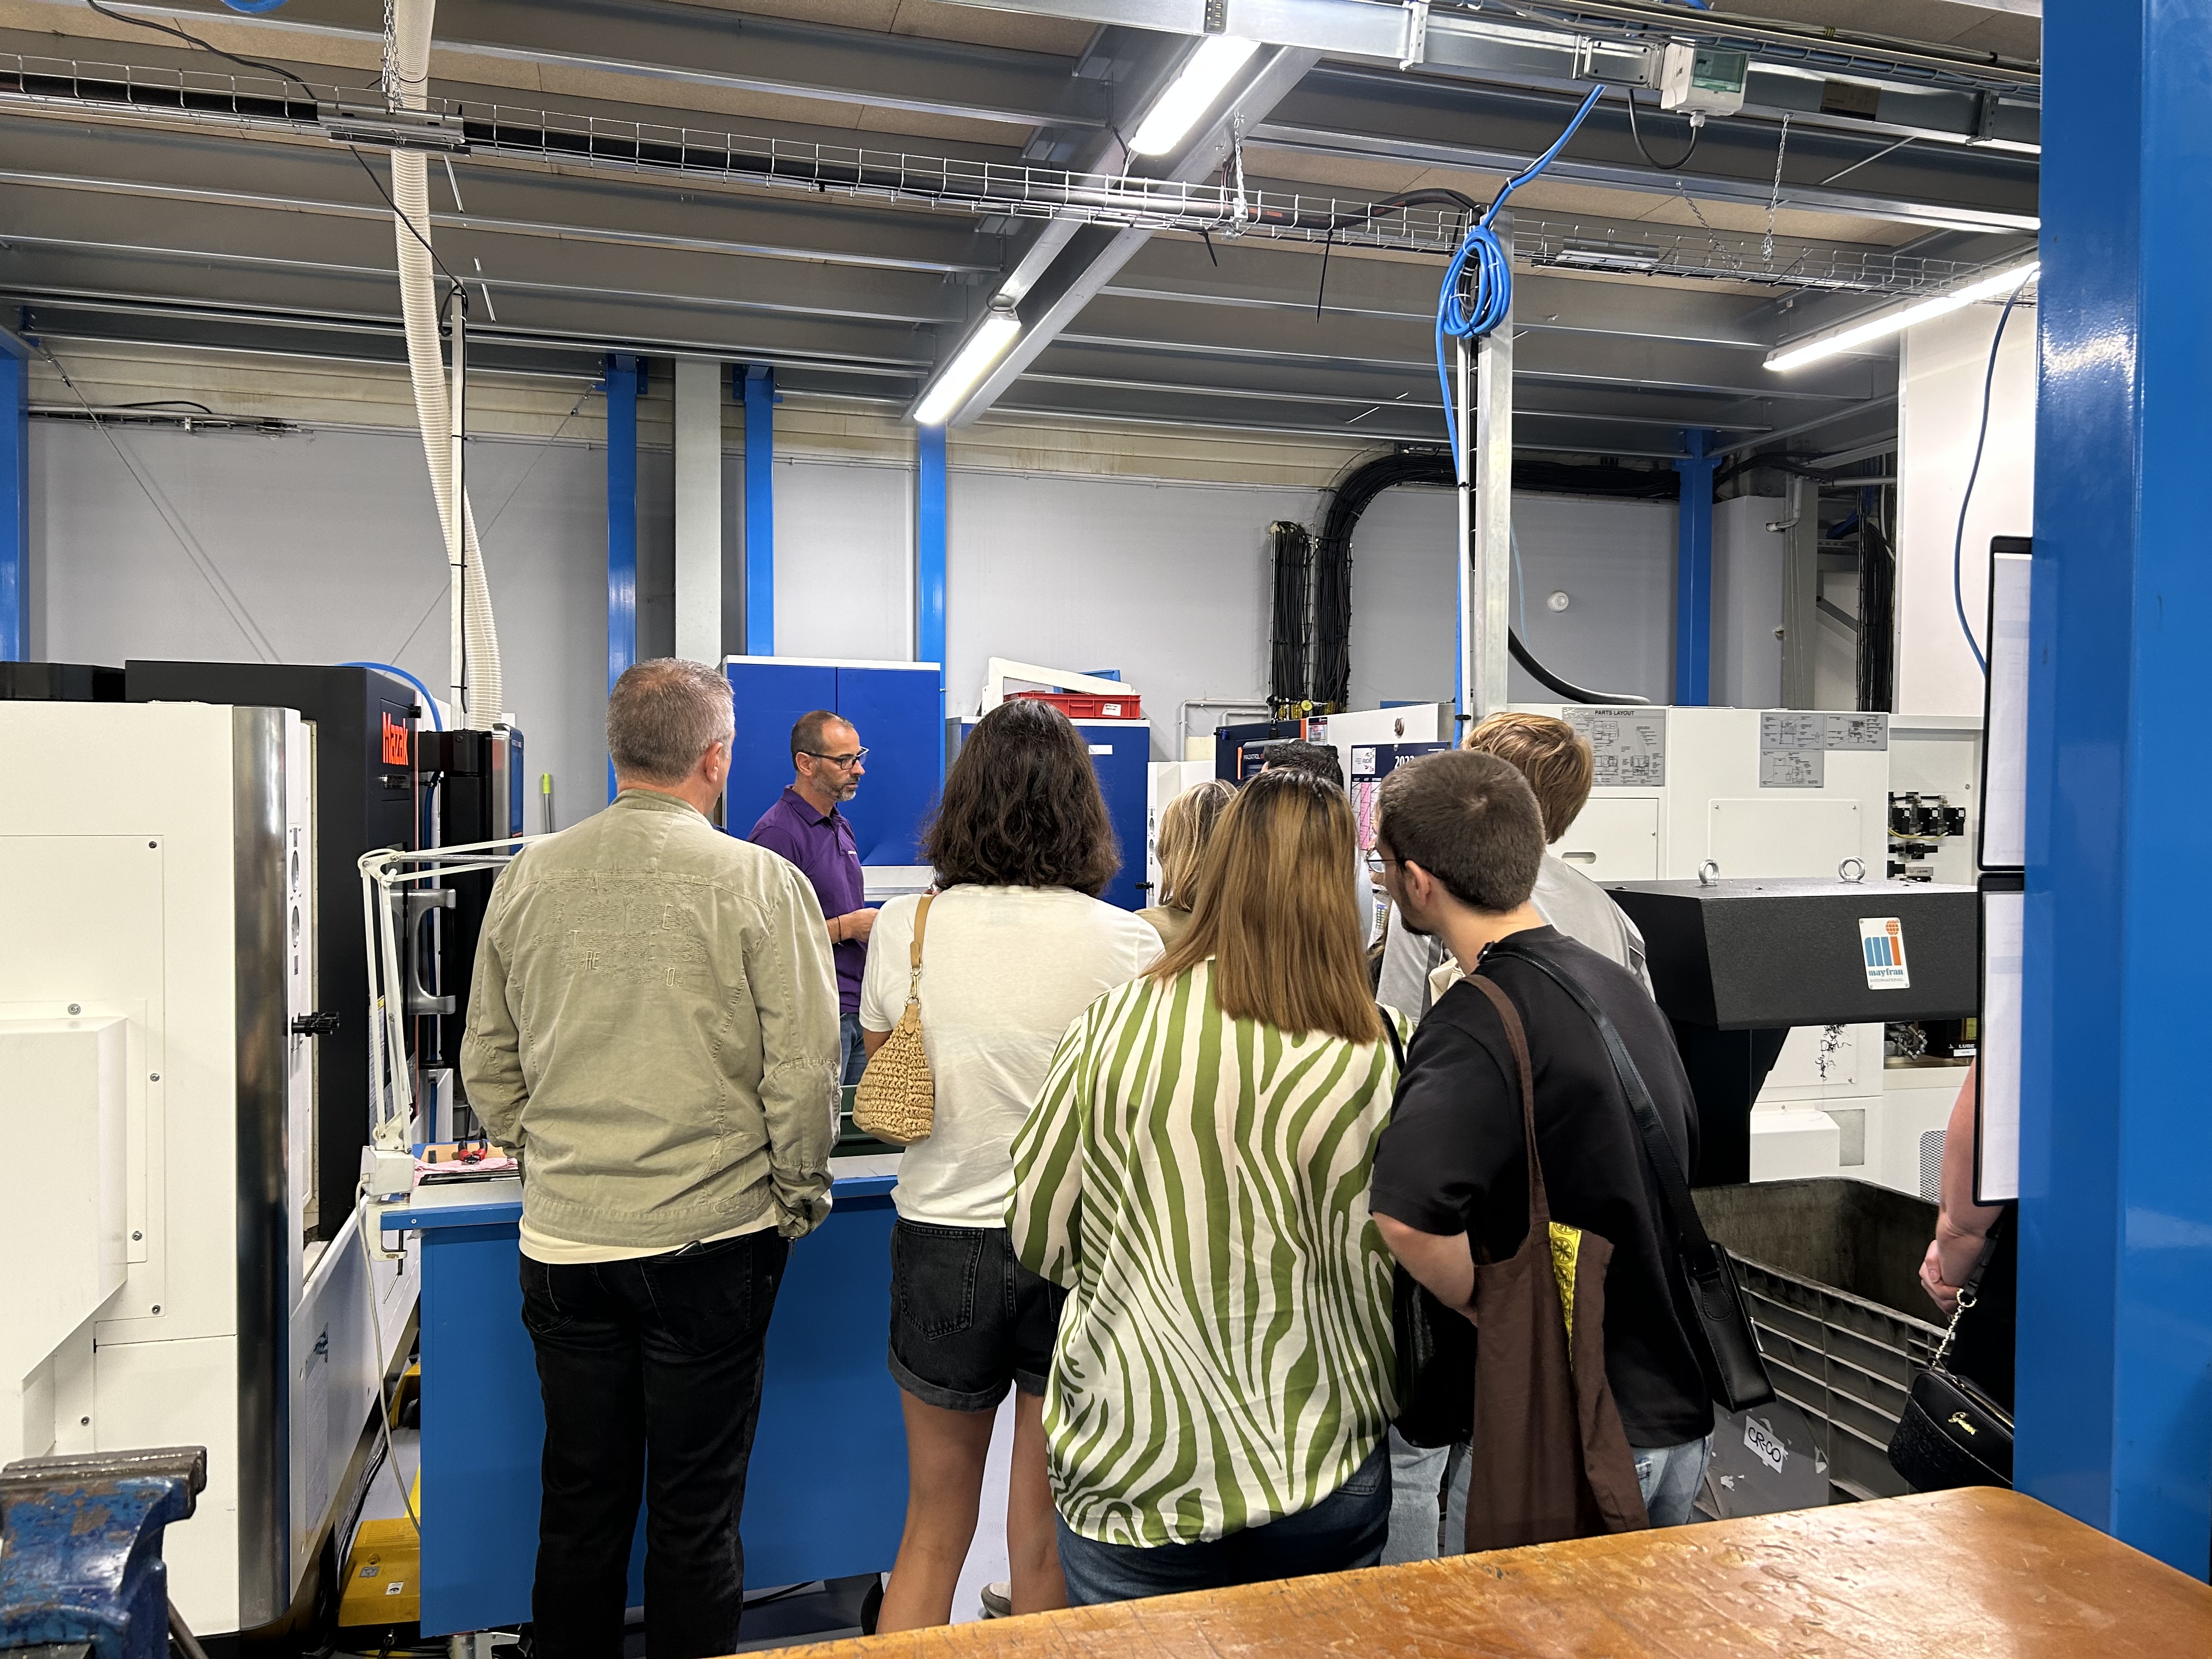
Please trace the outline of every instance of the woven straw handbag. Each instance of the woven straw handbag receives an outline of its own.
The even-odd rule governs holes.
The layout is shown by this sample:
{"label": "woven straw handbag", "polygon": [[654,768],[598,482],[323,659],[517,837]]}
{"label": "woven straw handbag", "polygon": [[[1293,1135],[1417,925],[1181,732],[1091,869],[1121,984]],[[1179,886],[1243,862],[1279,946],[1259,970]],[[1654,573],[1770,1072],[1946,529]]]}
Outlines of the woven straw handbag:
{"label": "woven straw handbag", "polygon": [[919,1002],[919,989],[927,919],[934,894],[925,894],[916,908],[911,946],[908,994],[899,1021],[869,1061],[854,1093],[854,1127],[886,1142],[902,1146],[926,1139],[933,1129],[934,1085],[924,1046]]}

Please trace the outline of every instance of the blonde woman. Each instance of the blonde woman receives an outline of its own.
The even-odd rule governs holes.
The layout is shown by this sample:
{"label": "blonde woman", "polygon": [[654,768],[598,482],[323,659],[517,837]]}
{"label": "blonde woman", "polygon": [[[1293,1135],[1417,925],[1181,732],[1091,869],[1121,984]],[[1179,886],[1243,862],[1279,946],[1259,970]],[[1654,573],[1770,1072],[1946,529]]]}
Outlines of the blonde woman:
{"label": "blonde woman", "polygon": [[1383,1435],[1392,1413],[1390,1271],[1364,1193],[1398,1073],[1395,1042],[1367,989],[1352,878],[1353,821],[1345,793],[1310,775],[1268,769],[1224,809],[1205,859],[1188,928],[1150,974],[1094,1001],[1063,1038],[1036,1108],[1013,1142],[1012,1247],[1024,1266],[1068,1290],[1043,1401],[1043,1424],[1067,1595],[1079,1605],[1359,1567],[1378,1560],[1388,1529],[1390,1480]]}
{"label": "blonde woman", "polygon": [[1224,806],[1236,796],[1236,786],[1225,779],[1208,779],[1175,798],[1163,811],[1158,832],[1157,854],[1161,872],[1159,904],[1137,913],[1157,930],[1166,946],[1175,946],[1189,924],[1203,856]]}

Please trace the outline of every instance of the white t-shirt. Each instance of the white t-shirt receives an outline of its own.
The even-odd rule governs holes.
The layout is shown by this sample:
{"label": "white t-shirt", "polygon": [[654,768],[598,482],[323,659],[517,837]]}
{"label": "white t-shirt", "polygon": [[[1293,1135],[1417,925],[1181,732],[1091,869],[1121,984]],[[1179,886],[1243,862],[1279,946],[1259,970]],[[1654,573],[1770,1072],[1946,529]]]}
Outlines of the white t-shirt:
{"label": "white t-shirt", "polygon": [[[893,1197],[899,1216],[910,1222],[959,1228],[1003,1228],[1013,1182],[1010,1146],[1042,1086],[1052,1056],[1066,1029],[1098,996],[1135,978],[1161,956],[1161,938],[1137,915],[1067,889],[957,885],[939,895],[932,905],[924,940],[919,1012],[935,1091],[933,1132],[905,1151]],[[893,898],[882,908],[872,932],[860,1014],[864,1029],[888,1033],[905,1008],[916,896]]]}

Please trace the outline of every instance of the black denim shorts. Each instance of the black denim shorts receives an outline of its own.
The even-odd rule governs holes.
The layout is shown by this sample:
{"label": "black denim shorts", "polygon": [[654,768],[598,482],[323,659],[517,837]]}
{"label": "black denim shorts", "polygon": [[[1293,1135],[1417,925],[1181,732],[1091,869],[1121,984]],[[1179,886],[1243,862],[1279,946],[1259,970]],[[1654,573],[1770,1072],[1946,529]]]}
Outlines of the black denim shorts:
{"label": "black denim shorts", "polygon": [[953,1411],[981,1412],[995,1408],[1013,1386],[1030,1395],[1042,1395],[1066,1291],[1019,1265],[1006,1229],[949,1228],[899,1219],[891,1235],[892,1307],[889,1366],[899,1386],[925,1403]]}

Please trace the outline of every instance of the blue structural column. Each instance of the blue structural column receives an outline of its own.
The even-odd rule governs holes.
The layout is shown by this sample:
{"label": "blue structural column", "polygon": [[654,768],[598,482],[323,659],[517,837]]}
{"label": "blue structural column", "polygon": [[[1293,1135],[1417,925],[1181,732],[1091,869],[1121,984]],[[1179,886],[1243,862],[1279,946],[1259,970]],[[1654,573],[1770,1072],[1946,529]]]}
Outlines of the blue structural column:
{"label": "blue structural column", "polygon": [[745,653],[757,656],[775,655],[775,540],[773,473],[774,407],[777,400],[772,367],[763,365],[739,366],[743,378],[740,392],[744,411],[744,540],[745,580]]}
{"label": "blue structural column", "polygon": [[27,415],[28,346],[13,333],[0,329],[0,660],[25,660],[29,655],[28,577],[28,421]]}
{"label": "blue structural column", "polygon": [[2203,271],[2212,268],[2212,218],[2175,198],[2175,182],[2212,174],[2212,106],[2203,70],[2212,58],[2212,7],[2161,0],[2054,0],[2045,8],[2039,355],[2030,701],[2016,1480],[2020,1487],[2201,1578],[2212,1546],[2212,1114],[2203,1103],[2212,890],[2199,878],[2212,811],[2212,775],[2196,762],[2184,721],[2202,702],[2212,569],[2203,553],[2203,466],[2212,448],[2212,331],[2206,328]]}
{"label": "blue structural column", "polygon": [[[637,659],[637,401],[641,388],[642,364],[634,355],[612,354],[606,360],[604,383],[607,409],[608,689]],[[610,800],[614,793],[612,763],[609,763],[608,787]]]}
{"label": "blue structural column", "polygon": [[1719,460],[1709,453],[1713,434],[1709,429],[1690,428],[1684,432],[1686,454],[1673,463],[1680,476],[1674,701],[1679,705],[1703,706],[1711,702],[1711,641],[1712,597],[1712,530],[1714,474]]}
{"label": "blue structural column", "polygon": [[915,620],[915,659],[939,664],[939,712],[941,721],[945,714],[946,495],[946,443],[944,426],[927,426],[917,428]]}

